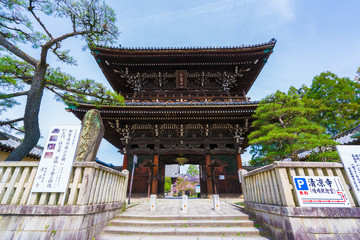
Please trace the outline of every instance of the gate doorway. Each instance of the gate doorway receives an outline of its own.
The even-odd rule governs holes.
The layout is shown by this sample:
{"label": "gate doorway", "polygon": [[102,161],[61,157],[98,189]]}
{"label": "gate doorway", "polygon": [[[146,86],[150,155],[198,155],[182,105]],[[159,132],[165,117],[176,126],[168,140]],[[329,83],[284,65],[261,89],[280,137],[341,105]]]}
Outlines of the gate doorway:
{"label": "gate doorway", "polygon": [[175,198],[180,197],[183,195],[187,195],[192,198],[197,198],[201,197],[200,175],[199,166],[198,164],[186,164],[182,166],[178,164],[166,164],[165,167],[164,195],[165,198]]}

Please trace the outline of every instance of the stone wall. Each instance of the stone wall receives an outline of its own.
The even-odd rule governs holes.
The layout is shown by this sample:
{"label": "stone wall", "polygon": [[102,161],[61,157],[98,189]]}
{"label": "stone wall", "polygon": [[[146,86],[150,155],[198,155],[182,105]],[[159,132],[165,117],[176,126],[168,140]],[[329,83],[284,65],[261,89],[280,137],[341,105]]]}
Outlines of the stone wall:
{"label": "stone wall", "polygon": [[40,239],[65,239],[78,240],[91,239],[100,234],[102,228],[106,226],[109,220],[113,219],[117,213],[121,210],[125,203],[114,203],[100,204],[85,206],[59,206],[39,205],[35,206],[27,205],[0,205],[0,240]]}
{"label": "stone wall", "polygon": [[275,239],[288,240],[300,240],[331,239],[337,240],[339,239],[356,240],[360,239],[360,208],[351,208],[301,207],[287,207],[253,203],[246,203],[245,206],[246,212],[258,221],[262,226],[266,228]]}

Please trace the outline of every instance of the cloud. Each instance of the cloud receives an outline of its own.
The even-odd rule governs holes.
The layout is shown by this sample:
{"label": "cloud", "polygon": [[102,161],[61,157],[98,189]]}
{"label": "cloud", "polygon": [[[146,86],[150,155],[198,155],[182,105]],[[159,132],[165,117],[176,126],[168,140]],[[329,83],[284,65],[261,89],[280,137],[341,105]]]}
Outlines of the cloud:
{"label": "cloud", "polygon": [[241,6],[256,1],[254,0],[224,0],[211,3],[200,5],[196,7],[171,11],[160,14],[152,15],[140,18],[126,20],[121,22],[121,24],[126,24],[139,22],[158,21],[165,19],[177,17],[186,17],[200,15],[204,15],[209,13],[225,11],[225,10],[237,8]]}
{"label": "cloud", "polygon": [[270,15],[276,14],[280,14],[281,17],[285,20],[290,20],[294,18],[295,16],[295,10],[293,0],[268,0],[266,5],[265,3],[263,7],[264,12],[265,12]]}
{"label": "cloud", "polygon": [[127,24],[142,23],[153,22],[158,22],[163,21],[167,19],[172,19],[196,16],[202,15],[206,15],[210,13],[220,12],[224,12],[230,10],[235,10],[239,11],[239,14],[244,14],[249,12],[252,12],[253,17],[260,17],[272,15],[273,16],[279,17],[284,21],[293,19],[295,15],[293,0],[226,0],[223,0],[214,2],[200,5],[195,7],[164,12],[165,13],[156,14],[138,18],[126,20],[119,22],[124,25]]}

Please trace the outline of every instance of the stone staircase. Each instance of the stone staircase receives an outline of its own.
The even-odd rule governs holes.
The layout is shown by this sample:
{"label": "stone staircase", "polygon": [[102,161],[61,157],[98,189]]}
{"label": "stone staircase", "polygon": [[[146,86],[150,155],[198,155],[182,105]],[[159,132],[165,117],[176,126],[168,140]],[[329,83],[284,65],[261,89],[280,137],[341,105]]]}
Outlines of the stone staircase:
{"label": "stone staircase", "polygon": [[188,214],[181,214],[181,212],[177,214],[159,215],[146,212],[143,214],[139,214],[133,211],[129,213],[125,212],[117,215],[116,218],[110,221],[109,225],[103,229],[102,234],[96,237],[96,240],[106,240],[119,239],[123,240],[132,239],[138,240],[173,239],[189,240],[234,239],[270,239],[262,236],[263,233],[261,228],[251,220],[249,220],[249,216],[240,211],[232,213],[222,214],[221,215],[212,213],[192,215]]}
{"label": "stone staircase", "polygon": [[184,237],[192,237],[194,239],[201,239],[204,237],[217,237],[216,239],[224,237],[231,237],[230,239],[236,238],[243,239],[266,239],[260,236],[261,230],[255,227],[254,221],[249,220],[246,216],[208,217],[194,216],[185,218],[185,217],[139,217],[133,217],[118,215],[115,219],[110,222],[109,226],[105,227],[101,235],[96,238],[98,240],[123,239],[184,239]]}

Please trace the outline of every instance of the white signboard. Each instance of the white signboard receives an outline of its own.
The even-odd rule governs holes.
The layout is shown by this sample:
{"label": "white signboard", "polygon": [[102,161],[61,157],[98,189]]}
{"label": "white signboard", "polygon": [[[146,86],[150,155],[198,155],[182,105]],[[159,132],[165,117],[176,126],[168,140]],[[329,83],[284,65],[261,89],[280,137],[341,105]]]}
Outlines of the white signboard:
{"label": "white signboard", "polygon": [[225,175],[219,175],[219,180],[225,180]]}
{"label": "white signboard", "polygon": [[352,145],[348,145],[346,146],[336,146],[338,152],[341,160],[344,166],[344,168],[349,179],[354,193],[359,203],[360,199],[360,146]]}
{"label": "white signboard", "polygon": [[351,207],[349,200],[341,183],[339,177],[323,176],[298,176],[293,178],[295,185],[295,190],[301,207]]}
{"label": "white signboard", "polygon": [[196,193],[200,193],[200,185],[196,185],[195,187],[196,191]]}
{"label": "white signboard", "polygon": [[32,188],[31,192],[65,192],[67,188],[72,166],[81,128],[81,125],[59,125],[55,126],[52,126],[44,148]]}

